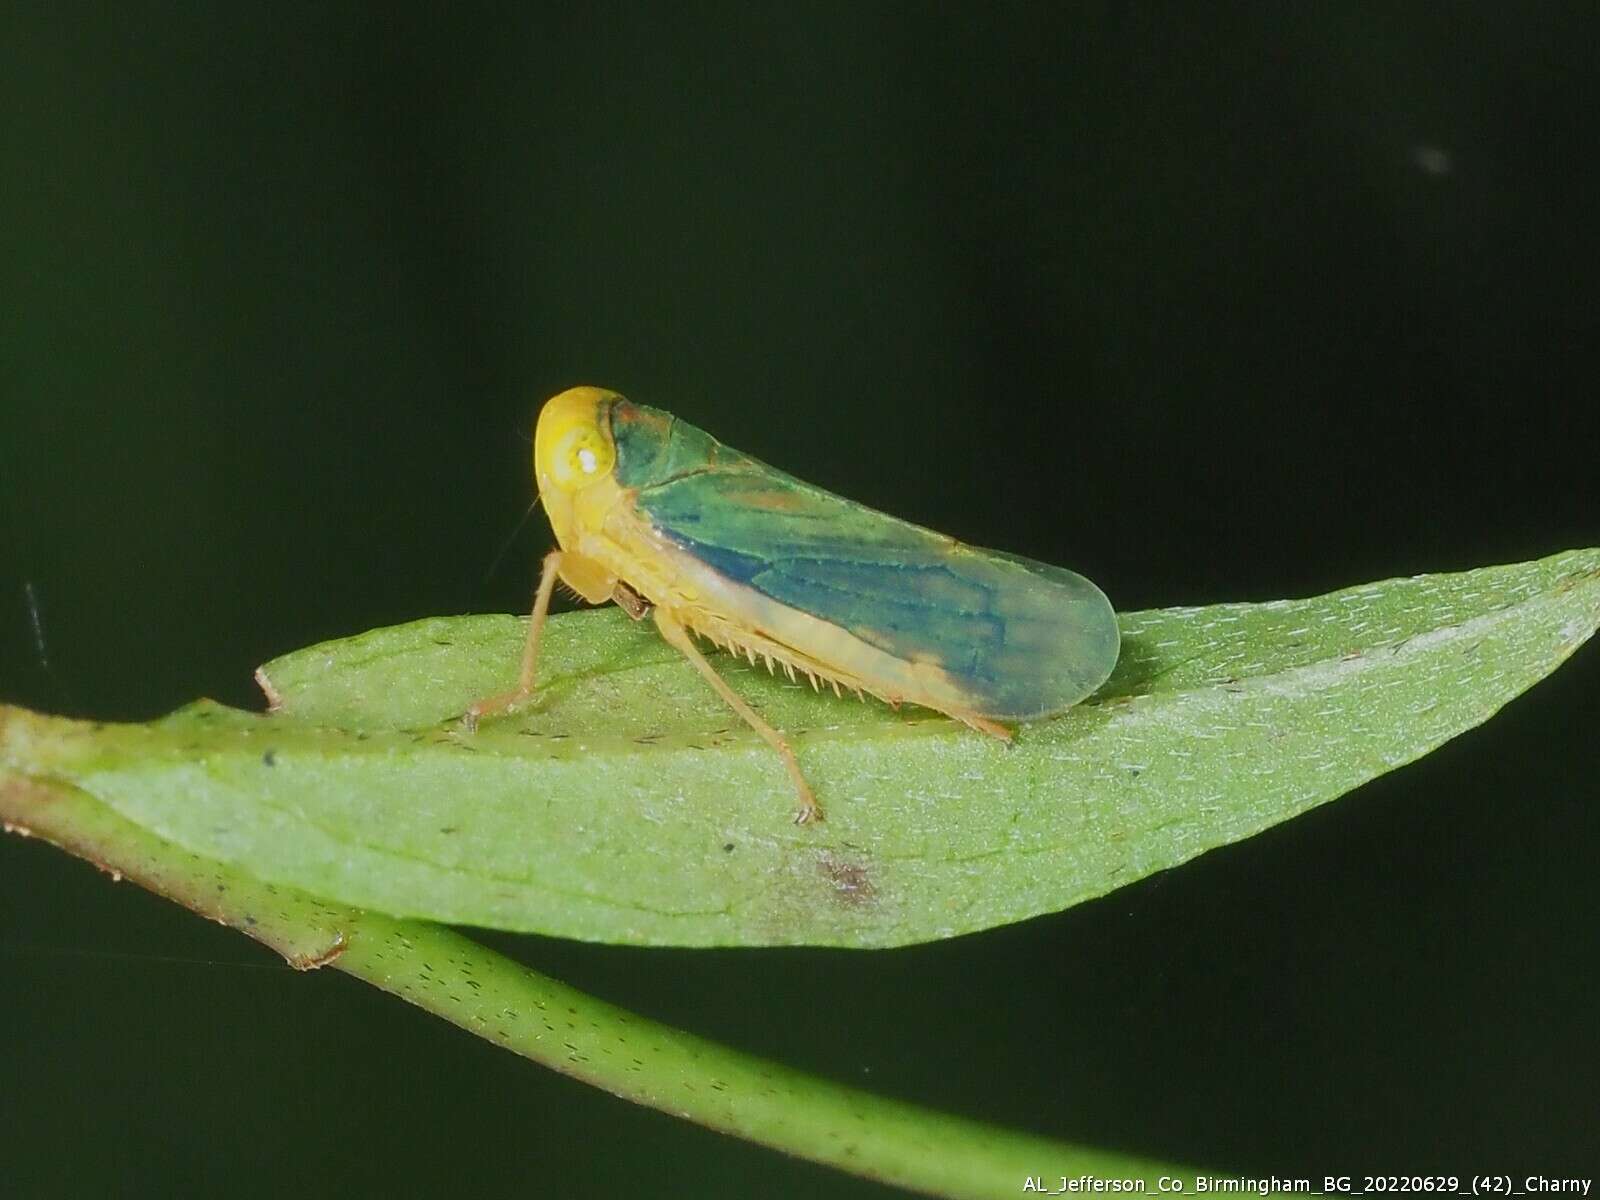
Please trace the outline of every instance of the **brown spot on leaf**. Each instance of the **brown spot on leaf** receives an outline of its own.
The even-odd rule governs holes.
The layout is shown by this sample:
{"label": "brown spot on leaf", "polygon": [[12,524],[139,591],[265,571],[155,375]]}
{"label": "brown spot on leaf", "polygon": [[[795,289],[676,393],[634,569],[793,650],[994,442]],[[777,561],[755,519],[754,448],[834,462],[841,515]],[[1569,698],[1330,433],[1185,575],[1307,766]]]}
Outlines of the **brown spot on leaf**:
{"label": "brown spot on leaf", "polygon": [[833,896],[840,903],[852,906],[859,906],[873,903],[876,899],[876,891],[869,868],[862,862],[843,859],[828,851],[823,851],[818,857],[818,867],[831,886]]}

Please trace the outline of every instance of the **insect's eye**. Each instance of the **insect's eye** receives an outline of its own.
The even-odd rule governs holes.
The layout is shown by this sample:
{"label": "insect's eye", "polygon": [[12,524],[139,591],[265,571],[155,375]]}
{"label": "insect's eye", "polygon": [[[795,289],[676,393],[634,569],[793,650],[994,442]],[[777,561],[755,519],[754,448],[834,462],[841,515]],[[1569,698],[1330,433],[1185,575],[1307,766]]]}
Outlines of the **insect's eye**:
{"label": "insect's eye", "polygon": [[552,453],[550,465],[553,482],[566,489],[574,490],[602,478],[610,472],[614,461],[614,449],[598,428],[591,426],[574,426],[559,437]]}
{"label": "insect's eye", "polygon": [[616,451],[610,435],[610,416],[613,405],[620,398],[613,393],[589,386],[579,386],[553,396],[542,408],[536,426],[534,444],[534,468],[541,489],[574,492],[609,477],[615,464]]}

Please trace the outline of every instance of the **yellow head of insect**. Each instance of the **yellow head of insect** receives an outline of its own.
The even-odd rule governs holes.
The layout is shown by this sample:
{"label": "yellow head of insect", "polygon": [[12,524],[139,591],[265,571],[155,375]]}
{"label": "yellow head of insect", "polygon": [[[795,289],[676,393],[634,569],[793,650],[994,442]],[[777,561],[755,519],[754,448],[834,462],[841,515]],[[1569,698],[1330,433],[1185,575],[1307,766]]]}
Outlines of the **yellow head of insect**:
{"label": "yellow head of insect", "polygon": [[610,484],[616,453],[610,430],[609,414],[612,403],[621,398],[614,392],[582,385],[560,393],[546,402],[539,416],[535,431],[533,463],[539,491],[559,543],[566,547],[573,528],[582,493],[598,484]]}

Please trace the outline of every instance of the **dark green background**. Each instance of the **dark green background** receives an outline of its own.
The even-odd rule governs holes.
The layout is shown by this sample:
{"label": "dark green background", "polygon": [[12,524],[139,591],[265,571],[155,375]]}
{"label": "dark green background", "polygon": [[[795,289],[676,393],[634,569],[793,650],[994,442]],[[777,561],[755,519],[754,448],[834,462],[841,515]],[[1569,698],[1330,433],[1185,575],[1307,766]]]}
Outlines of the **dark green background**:
{"label": "dark green background", "polygon": [[[1124,608],[1307,594],[1373,578],[1526,558],[1600,540],[1595,476],[1597,14],[1592,5],[640,6],[414,11],[389,5],[9,7],[0,39],[0,697],[69,713],[146,718],[201,694],[250,705],[257,662],[316,640],[431,614],[522,609],[549,530],[535,520],[489,583],[483,575],[529,499],[527,429],[539,400],[577,381],[615,386],[811,480],[964,538],[1083,569]],[[825,1075],[1022,1128],[1228,1169],[1291,1172],[1591,1173],[1600,1160],[1594,1008],[1597,654],[1591,648],[1481,732],[1292,824],[1061,915],[945,944],[891,952],[658,952],[491,936],[520,959],[629,1007]],[[333,973],[293,975],[252,944],[41,846],[0,840],[0,1166],[7,1195],[882,1195],[883,1190],[643,1111],[503,1054]]]}

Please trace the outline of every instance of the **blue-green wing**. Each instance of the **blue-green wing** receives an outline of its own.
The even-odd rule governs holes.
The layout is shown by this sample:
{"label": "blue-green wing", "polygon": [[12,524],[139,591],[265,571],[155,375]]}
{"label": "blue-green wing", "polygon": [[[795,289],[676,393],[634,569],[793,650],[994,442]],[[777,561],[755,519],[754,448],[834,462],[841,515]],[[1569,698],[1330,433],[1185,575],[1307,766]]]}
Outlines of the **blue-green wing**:
{"label": "blue-green wing", "polygon": [[[1109,676],[1119,650],[1118,627],[1109,602],[1096,586],[1074,572],[1011,555],[970,547],[813,487],[728,448],[680,421],[665,444],[656,442],[658,468],[670,459],[678,473],[660,469],[633,472],[638,508],[657,530],[720,573],[777,601],[828,621],[901,660],[934,659],[971,698],[973,712],[999,720],[1024,720],[1058,712],[1092,693]],[[671,453],[674,438],[682,445],[699,438],[716,449],[713,455]]]}

